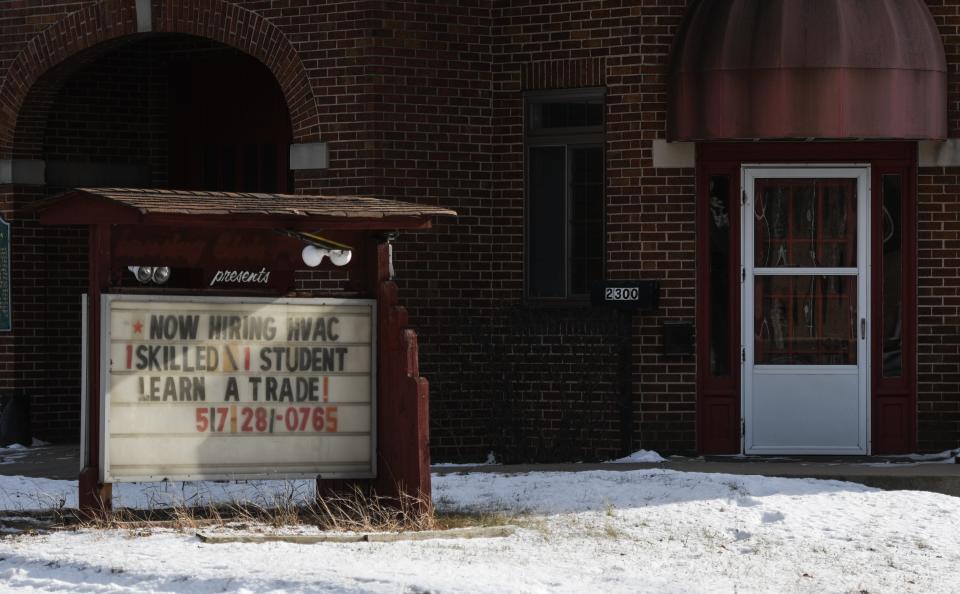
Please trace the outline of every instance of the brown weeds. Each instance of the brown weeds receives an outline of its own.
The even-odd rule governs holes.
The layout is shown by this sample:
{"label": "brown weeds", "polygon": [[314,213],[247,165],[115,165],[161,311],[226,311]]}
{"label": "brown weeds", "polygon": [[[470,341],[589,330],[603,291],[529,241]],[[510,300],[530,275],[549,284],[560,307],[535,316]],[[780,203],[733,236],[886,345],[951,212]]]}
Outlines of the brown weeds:
{"label": "brown weeds", "polygon": [[102,508],[92,513],[63,515],[59,528],[124,529],[140,533],[156,527],[187,531],[213,527],[260,530],[310,526],[326,531],[351,532],[396,532],[429,530],[437,528],[437,521],[429,499],[406,494],[396,497],[383,497],[354,486],[348,490],[311,498],[301,498],[293,490],[268,498],[260,497],[258,502],[238,501],[225,504],[210,503],[199,505],[184,503],[171,506],[159,506],[144,510],[121,508],[110,510]]}

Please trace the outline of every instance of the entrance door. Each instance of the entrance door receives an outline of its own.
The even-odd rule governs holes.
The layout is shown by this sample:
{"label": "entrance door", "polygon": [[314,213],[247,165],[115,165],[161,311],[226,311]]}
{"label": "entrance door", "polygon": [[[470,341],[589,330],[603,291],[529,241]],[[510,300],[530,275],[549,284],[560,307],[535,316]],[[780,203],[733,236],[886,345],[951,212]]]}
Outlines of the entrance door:
{"label": "entrance door", "polygon": [[743,374],[744,452],[750,454],[868,454],[867,432],[868,292],[868,244],[869,171],[867,167],[807,168],[744,167],[743,172],[744,203],[743,238]]}

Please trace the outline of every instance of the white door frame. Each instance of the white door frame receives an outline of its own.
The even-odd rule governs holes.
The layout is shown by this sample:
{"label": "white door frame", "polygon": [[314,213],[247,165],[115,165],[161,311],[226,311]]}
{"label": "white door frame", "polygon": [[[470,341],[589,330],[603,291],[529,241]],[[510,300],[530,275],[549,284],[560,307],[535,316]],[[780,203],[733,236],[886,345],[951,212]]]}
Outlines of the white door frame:
{"label": "white door frame", "polygon": [[[741,437],[741,452],[745,454],[870,454],[870,397],[869,375],[871,301],[870,288],[871,269],[870,254],[870,204],[872,196],[870,166],[866,164],[743,164],[741,170],[741,186],[743,193],[741,248],[741,376],[741,406],[744,430]],[[794,179],[812,178],[823,179],[835,178],[857,179],[857,293],[859,320],[857,324],[858,335],[857,346],[859,401],[859,422],[858,447],[837,449],[828,447],[801,448],[753,447],[752,425],[754,348],[754,198],[756,180],[773,178]],[[802,275],[849,274],[848,269],[839,268],[785,268],[773,270],[766,268],[764,274]],[[846,366],[817,366],[806,373],[827,374]],[[764,366],[775,373],[778,367],[790,368],[793,373],[804,373],[801,366]]]}

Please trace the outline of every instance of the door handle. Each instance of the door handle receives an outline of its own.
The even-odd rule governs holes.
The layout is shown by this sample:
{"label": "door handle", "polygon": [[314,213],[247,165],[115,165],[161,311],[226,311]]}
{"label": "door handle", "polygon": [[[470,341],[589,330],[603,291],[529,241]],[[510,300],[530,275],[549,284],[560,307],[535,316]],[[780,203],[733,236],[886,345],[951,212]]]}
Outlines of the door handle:
{"label": "door handle", "polygon": [[865,340],[866,336],[866,322],[865,318],[861,318],[860,323],[860,336],[861,340]]}

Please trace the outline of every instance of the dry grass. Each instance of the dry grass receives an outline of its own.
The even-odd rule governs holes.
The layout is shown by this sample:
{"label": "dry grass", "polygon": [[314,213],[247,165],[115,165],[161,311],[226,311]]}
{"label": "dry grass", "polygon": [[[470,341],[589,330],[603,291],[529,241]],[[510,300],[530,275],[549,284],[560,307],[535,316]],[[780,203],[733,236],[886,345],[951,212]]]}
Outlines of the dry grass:
{"label": "dry grass", "polygon": [[140,510],[122,508],[111,510],[102,509],[92,514],[64,514],[57,528],[125,529],[138,532],[154,528],[169,528],[185,531],[214,527],[261,530],[274,528],[313,527],[326,531],[353,532],[395,532],[429,530],[436,529],[439,524],[428,499],[405,494],[398,497],[382,497],[355,487],[349,490],[301,501],[291,493],[263,503],[237,502],[222,504],[189,505],[183,504]]}
{"label": "dry grass", "polygon": [[434,518],[435,528],[442,530],[462,528],[503,526],[503,525],[517,523],[518,517],[514,515],[510,515],[503,513],[479,513],[457,512],[447,512],[445,513],[437,513]]}

